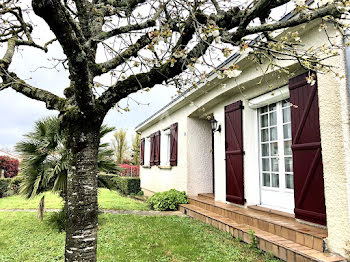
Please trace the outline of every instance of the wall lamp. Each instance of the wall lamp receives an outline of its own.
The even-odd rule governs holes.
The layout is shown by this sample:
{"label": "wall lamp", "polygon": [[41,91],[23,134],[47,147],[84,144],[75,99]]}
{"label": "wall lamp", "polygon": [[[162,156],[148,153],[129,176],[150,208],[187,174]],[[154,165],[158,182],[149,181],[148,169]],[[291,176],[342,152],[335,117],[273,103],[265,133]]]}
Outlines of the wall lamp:
{"label": "wall lamp", "polygon": [[215,131],[221,132],[221,126],[215,118],[213,117],[211,120],[211,127],[213,132],[217,132]]}

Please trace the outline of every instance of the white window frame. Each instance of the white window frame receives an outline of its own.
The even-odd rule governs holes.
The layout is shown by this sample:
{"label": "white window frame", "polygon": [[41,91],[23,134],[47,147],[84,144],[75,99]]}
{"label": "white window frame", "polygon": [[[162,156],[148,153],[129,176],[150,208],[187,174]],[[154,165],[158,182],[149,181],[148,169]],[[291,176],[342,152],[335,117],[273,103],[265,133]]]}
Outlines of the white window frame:
{"label": "white window frame", "polygon": [[168,129],[164,129],[161,133],[161,137],[160,142],[161,140],[160,157],[160,166],[170,166],[170,128],[166,128]]}
{"label": "white window frame", "polygon": [[144,156],[144,166],[150,166],[150,137],[146,137],[148,138],[145,138]]}
{"label": "white window frame", "polygon": [[[283,130],[283,125],[288,124],[291,122],[283,123],[283,110],[282,101],[274,102],[276,105],[276,113],[277,121],[276,125],[277,129],[277,140],[278,152],[276,156],[272,158],[278,158],[278,167],[279,165],[278,171],[274,172],[279,174],[279,187],[272,187],[272,173],[274,173],[272,170],[271,151],[270,143],[266,143],[269,145],[270,158],[268,156],[270,168],[269,167],[270,171],[266,172],[263,171],[263,167],[262,160],[264,158],[262,155],[262,143],[261,133],[262,129],[261,124],[261,111],[262,107],[258,109],[258,119],[259,145],[260,179],[260,183],[261,187],[265,190],[276,191],[290,192],[290,193],[294,192],[294,188],[286,188],[286,174],[293,174],[293,172],[286,172],[285,167],[285,157],[292,157],[292,155],[285,155],[284,148],[284,142],[292,139],[290,138],[284,139]],[[270,186],[264,186],[263,173],[270,173]],[[270,119],[268,116],[268,129],[270,128]],[[270,132],[268,132],[269,140],[270,142]],[[269,115],[271,113],[266,113]]]}

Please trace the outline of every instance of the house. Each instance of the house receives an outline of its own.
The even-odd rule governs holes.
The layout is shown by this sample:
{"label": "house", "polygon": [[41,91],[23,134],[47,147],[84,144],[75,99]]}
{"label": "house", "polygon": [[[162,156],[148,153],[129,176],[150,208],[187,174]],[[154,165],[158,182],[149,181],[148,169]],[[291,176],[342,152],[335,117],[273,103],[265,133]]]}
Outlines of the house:
{"label": "house", "polygon": [[[254,230],[259,247],[286,261],[343,261],[342,257],[333,257],[328,251],[348,258],[350,254],[350,151],[349,100],[350,80],[337,78],[334,74],[315,74],[315,83],[306,80],[311,74],[294,61],[279,61],[279,65],[290,73],[288,74],[271,69],[264,71],[267,67],[266,63],[258,65],[238,53],[225,62],[222,67],[237,64],[242,72],[238,77],[221,79],[212,73],[207,82],[194,89],[190,89],[136,127],[142,138],[141,153],[141,187],[145,194],[151,194],[173,188],[184,191],[190,196],[190,204],[181,206],[181,210],[189,215],[225,230],[247,242],[251,241],[250,228]],[[319,32],[319,20],[305,26],[286,30],[298,30],[304,44],[310,46],[327,44],[328,40],[325,34]],[[348,46],[343,53],[326,61],[330,64],[335,65],[340,75],[348,75],[350,67]],[[343,45],[343,38],[330,26],[329,34],[337,37],[338,44]]]}

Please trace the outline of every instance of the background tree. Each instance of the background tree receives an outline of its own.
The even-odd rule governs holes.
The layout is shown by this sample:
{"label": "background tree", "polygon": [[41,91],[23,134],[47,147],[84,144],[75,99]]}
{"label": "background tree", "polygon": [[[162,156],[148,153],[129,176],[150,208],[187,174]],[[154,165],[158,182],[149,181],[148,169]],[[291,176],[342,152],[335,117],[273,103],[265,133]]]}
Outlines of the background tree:
{"label": "background tree", "polygon": [[[21,165],[21,176],[24,180],[20,185],[20,193],[26,197],[31,198],[50,189],[54,192],[58,192],[62,198],[66,201],[67,177],[72,156],[69,151],[65,148],[65,138],[60,130],[60,123],[58,117],[49,117],[35,122],[33,131],[25,135],[25,139],[17,143],[15,148],[22,157]],[[109,147],[109,143],[101,143],[99,147],[98,158],[98,168],[100,172],[113,173],[117,172],[117,166],[113,159],[113,152]],[[100,129],[100,137],[103,137],[114,129],[103,124]],[[99,183],[106,186],[106,182],[103,176],[99,176]]]}
{"label": "background tree", "polygon": [[141,139],[141,135],[139,134],[137,134],[132,137],[132,164],[138,166],[140,165],[140,153]]}
{"label": "background tree", "polygon": [[[344,26],[340,16],[347,12],[349,4],[348,0],[315,0],[313,6],[306,5],[304,0],[294,0],[297,6],[295,15],[289,19],[277,20],[272,15],[280,12],[289,0],[258,0],[250,1],[200,0],[46,0],[32,0],[31,6],[27,7],[28,0],[2,0],[0,4],[0,42],[6,51],[0,60],[0,90],[11,88],[33,99],[44,102],[48,109],[60,111],[60,127],[66,138],[65,145],[72,157],[68,174],[67,187],[68,210],[65,255],[66,261],[96,261],[98,213],[97,196],[98,152],[100,138],[99,131],[107,112],[130,94],[142,90],[147,90],[158,84],[171,84],[181,87],[196,87],[196,79],[205,83],[209,70],[213,70],[223,77],[235,77],[240,74],[236,65],[225,68],[217,68],[220,56],[230,56],[234,50],[245,50],[250,47],[257,62],[267,59],[276,67],[278,59],[298,60],[304,67],[320,71],[333,70],[324,62],[327,57],[336,55],[335,47],[330,38],[330,53],[325,52],[320,48],[304,48],[296,31],[281,40],[274,31],[307,23],[321,17],[324,24],[331,23],[342,32]],[[22,50],[27,53],[29,47],[38,49],[48,52],[48,46],[56,40],[63,51],[64,57],[54,61],[61,61],[69,74],[70,85],[64,89],[64,98],[31,85],[19,76],[10,66],[15,55]],[[49,26],[54,36],[52,40],[44,44],[32,34],[42,26],[34,25],[29,17],[33,12]],[[323,26],[322,30],[327,30],[327,26]]]}
{"label": "background tree", "polygon": [[117,164],[122,164],[124,160],[127,156],[128,150],[129,148],[127,143],[126,134],[127,134],[125,130],[124,129],[120,129],[113,134],[114,138],[114,140],[112,140],[112,145],[113,149],[116,159]]}

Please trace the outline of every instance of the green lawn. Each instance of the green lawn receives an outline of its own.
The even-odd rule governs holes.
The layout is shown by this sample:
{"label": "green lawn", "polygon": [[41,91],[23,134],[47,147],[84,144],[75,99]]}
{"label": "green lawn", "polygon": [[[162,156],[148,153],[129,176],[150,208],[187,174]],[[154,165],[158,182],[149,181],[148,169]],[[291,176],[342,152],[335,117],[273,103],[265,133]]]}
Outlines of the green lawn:
{"label": "green lawn", "polygon": [[[123,215],[101,214],[99,218],[98,261],[216,261],[220,262],[231,261],[276,261],[247,245],[234,240],[230,235],[198,221],[185,217],[166,216],[162,217],[157,217],[130,215]],[[63,261],[65,235],[50,227],[47,222],[48,215],[46,212],[43,224],[36,218],[36,214],[28,213],[5,212],[0,214],[0,261]]]}
{"label": "green lawn", "polygon": [[[28,200],[20,196],[16,195],[0,199],[0,209],[36,209],[43,194],[45,194],[45,208],[52,209],[60,209],[63,203],[58,195],[51,192],[46,192],[32,199]],[[131,198],[121,196],[117,191],[112,191],[104,188],[100,188],[98,198],[100,208],[106,209],[131,210],[150,210],[147,204],[141,201],[135,200]]]}

